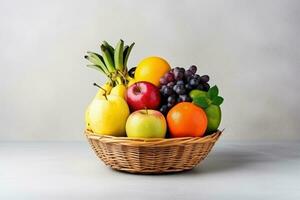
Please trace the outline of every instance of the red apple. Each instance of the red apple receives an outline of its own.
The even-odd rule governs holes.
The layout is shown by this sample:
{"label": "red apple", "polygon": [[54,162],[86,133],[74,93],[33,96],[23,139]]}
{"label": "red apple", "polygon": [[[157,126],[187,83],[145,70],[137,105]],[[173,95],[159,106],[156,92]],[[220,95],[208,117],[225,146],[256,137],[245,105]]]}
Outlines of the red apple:
{"label": "red apple", "polygon": [[156,109],[159,107],[160,103],[160,93],[158,88],[153,84],[149,82],[143,81],[139,82],[137,82],[132,85],[127,89],[126,96],[126,100],[129,106],[131,111],[133,111],[147,108],[148,109]]}

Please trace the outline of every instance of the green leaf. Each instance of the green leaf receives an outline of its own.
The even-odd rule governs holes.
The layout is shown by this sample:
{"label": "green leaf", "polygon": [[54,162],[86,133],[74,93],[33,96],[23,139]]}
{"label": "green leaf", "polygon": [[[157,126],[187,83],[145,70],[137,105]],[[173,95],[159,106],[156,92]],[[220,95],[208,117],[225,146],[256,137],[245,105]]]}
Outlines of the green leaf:
{"label": "green leaf", "polygon": [[218,106],[222,104],[224,100],[223,97],[219,96],[215,97],[212,101],[212,104],[217,105],[218,105]]}
{"label": "green leaf", "polygon": [[207,100],[207,98],[203,97],[199,97],[201,98],[195,98],[193,99],[193,103],[198,106],[205,109],[206,108],[210,105],[209,104]]}
{"label": "green leaf", "polygon": [[101,55],[97,54],[98,53],[90,52],[88,50],[87,54],[89,54],[85,56],[85,58],[95,65],[96,65],[102,68],[102,69],[105,73],[107,76],[109,73],[104,63],[104,61]]}
{"label": "green leaf", "polygon": [[127,67],[127,63],[130,53],[132,49],[135,44],[134,41],[129,47],[127,51],[125,52],[124,50],[123,60],[124,58],[124,67],[126,68]]}
{"label": "green leaf", "polygon": [[100,55],[97,53],[89,51],[87,51],[87,54],[91,56],[92,57],[97,58],[95,59],[100,59],[101,55]]}
{"label": "green leaf", "polygon": [[103,43],[107,48],[112,58],[114,56],[114,52],[115,50],[107,41],[103,41]]}
{"label": "green leaf", "polygon": [[123,62],[125,68],[125,60],[129,47],[128,45],[125,45],[123,49]]}
{"label": "green leaf", "polygon": [[87,67],[95,69],[105,74],[104,70],[99,66],[97,65],[87,65]]}
{"label": "green leaf", "polygon": [[117,43],[114,53],[114,57],[113,57],[115,66],[115,70],[116,69],[119,71],[123,72],[124,67],[123,60],[123,56],[124,42],[125,41],[121,40]]}
{"label": "green leaf", "polygon": [[209,98],[212,99],[216,98],[218,95],[218,91],[219,93],[218,88],[215,84],[215,86],[211,87],[208,92],[209,93],[207,93]]}
{"label": "green leaf", "polygon": [[98,64],[98,59],[88,55],[85,55],[85,57],[83,57],[89,61],[94,64]]}
{"label": "green leaf", "polygon": [[115,69],[113,59],[110,55],[110,54],[107,48],[103,45],[101,45],[102,56],[104,61],[107,68],[110,73],[115,72]]}

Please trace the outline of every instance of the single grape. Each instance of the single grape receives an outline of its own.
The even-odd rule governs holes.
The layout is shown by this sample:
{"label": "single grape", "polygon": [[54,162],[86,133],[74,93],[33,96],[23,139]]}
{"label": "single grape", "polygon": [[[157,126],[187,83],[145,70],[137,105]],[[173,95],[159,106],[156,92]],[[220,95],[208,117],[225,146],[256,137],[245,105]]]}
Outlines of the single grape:
{"label": "single grape", "polygon": [[210,89],[210,85],[207,83],[203,83],[202,86],[203,84],[203,89],[204,91],[208,91]]}
{"label": "single grape", "polygon": [[166,85],[168,82],[166,78],[162,77],[161,79],[160,77],[160,84],[162,85]]}
{"label": "single grape", "polygon": [[159,92],[160,90],[160,94],[162,94],[163,96],[164,90],[163,88],[160,88]]}
{"label": "single grape", "polygon": [[193,100],[188,96],[190,95],[184,94],[183,95],[179,95],[179,98],[184,102],[190,102]]}
{"label": "single grape", "polygon": [[173,87],[175,84],[175,82],[170,82],[166,85],[169,87]]}
{"label": "single grape", "polygon": [[199,84],[199,83],[198,79],[193,78],[193,79],[190,80],[189,83],[193,88],[197,87]]}
{"label": "single grape", "polygon": [[195,65],[191,65],[193,66],[190,66],[189,70],[194,74],[197,72],[197,67]]}
{"label": "single grape", "polygon": [[200,77],[200,81],[203,82],[208,82],[210,78],[209,77],[208,75],[204,75]]}
{"label": "single grape", "polygon": [[201,79],[200,75],[196,74],[192,77],[194,77],[194,79],[197,79],[200,83],[200,77]]}
{"label": "single grape", "polygon": [[205,89],[204,88],[202,84],[199,84],[196,88],[196,89],[201,90]]}
{"label": "single grape", "polygon": [[189,84],[187,84],[189,83],[185,84],[185,88],[189,91],[193,89],[193,87]]}
{"label": "single grape", "polygon": [[189,82],[193,77],[194,76],[192,76],[187,76],[189,77],[185,77],[185,80],[188,84]]}
{"label": "single grape", "polygon": [[178,69],[184,74],[185,73],[185,69],[181,67],[181,68]]}
{"label": "single grape", "polygon": [[168,97],[167,102],[173,104],[176,102],[176,96],[174,95],[172,95]]}
{"label": "single grape", "polygon": [[164,88],[168,87],[165,85],[163,85],[161,86],[160,87],[161,94],[163,92]]}
{"label": "single grape", "polygon": [[180,80],[175,83],[178,85],[184,85],[185,84],[183,80]]}
{"label": "single grape", "polygon": [[175,72],[179,72],[180,70],[180,68],[179,67],[175,67],[174,69],[173,67],[173,74],[175,74]]}
{"label": "single grape", "polygon": [[172,103],[168,103],[167,106],[169,108],[173,107],[174,106],[176,102]]}
{"label": "single grape", "polygon": [[178,85],[177,90],[176,88],[176,93],[180,95],[183,94],[187,93],[186,92],[184,85]]}
{"label": "single grape", "polygon": [[174,71],[174,76],[175,80],[178,80],[176,81],[183,79],[184,75],[184,73],[179,70],[178,71]]}
{"label": "single grape", "polygon": [[172,94],[173,92],[172,88],[170,87],[166,87],[163,92],[164,96],[168,96]]}
{"label": "single grape", "polygon": [[160,109],[160,112],[164,114],[167,114],[168,108],[168,106],[166,105],[162,105]]}
{"label": "single grape", "polygon": [[178,85],[174,85],[173,88],[173,90],[175,93],[178,87]]}
{"label": "single grape", "polygon": [[183,95],[179,95],[179,99],[180,97],[183,102],[184,100],[185,99],[187,95],[185,94],[181,94]]}
{"label": "single grape", "polygon": [[165,74],[164,77],[167,81],[167,83],[170,82],[174,81],[174,74],[170,72],[169,72]]}
{"label": "single grape", "polygon": [[187,79],[193,75],[192,71],[190,70],[186,70],[185,73],[185,78]]}

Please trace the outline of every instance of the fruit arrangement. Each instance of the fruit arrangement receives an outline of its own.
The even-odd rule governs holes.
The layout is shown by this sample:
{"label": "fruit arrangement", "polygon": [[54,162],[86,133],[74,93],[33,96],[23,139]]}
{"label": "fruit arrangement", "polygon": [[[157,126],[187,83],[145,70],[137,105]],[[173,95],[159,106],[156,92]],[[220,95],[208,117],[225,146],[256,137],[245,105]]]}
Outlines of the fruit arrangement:
{"label": "fruit arrangement", "polygon": [[221,110],[220,106],[224,99],[219,95],[219,91],[217,86],[210,87],[209,83],[210,79],[208,75],[201,75],[197,74],[197,68],[194,64],[187,69],[178,67],[172,68],[165,59],[158,57],[149,57],[142,59],[136,67],[128,68],[127,63],[130,54],[134,44],[126,45],[122,39],[114,47],[105,41],[100,45],[101,53],[87,52],[85,58],[91,63],[86,66],[96,69],[106,76],[107,80],[102,86],[95,83],[93,84],[98,87],[98,91],[86,110],[85,115],[86,129],[91,132],[98,135],[120,136],[132,138],[170,138],[193,137],[202,137],[213,133],[217,131],[221,121]]}

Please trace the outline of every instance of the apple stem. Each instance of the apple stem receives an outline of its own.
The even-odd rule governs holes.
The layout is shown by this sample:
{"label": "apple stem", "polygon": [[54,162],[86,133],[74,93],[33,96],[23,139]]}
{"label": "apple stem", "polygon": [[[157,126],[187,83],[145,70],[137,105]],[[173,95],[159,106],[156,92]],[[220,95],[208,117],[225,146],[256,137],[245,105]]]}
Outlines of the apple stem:
{"label": "apple stem", "polygon": [[145,109],[147,116],[148,114],[148,110],[146,106]]}
{"label": "apple stem", "polygon": [[136,88],[140,94],[141,90],[138,84],[136,83],[134,83],[136,87]]}
{"label": "apple stem", "polygon": [[107,91],[96,83],[93,83],[93,85],[103,90],[104,92],[103,96],[104,96],[106,100],[108,100],[107,95]]}

